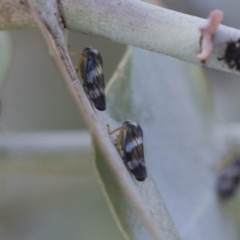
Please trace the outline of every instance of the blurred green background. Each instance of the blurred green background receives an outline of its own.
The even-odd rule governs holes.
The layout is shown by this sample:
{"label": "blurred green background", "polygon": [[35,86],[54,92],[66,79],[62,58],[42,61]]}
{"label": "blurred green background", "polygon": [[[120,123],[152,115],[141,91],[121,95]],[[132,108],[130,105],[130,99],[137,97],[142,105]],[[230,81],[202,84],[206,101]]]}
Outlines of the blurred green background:
{"label": "blurred green background", "polygon": [[[33,30],[23,31],[10,31],[10,38],[12,49],[12,56],[9,70],[5,76],[4,81],[4,86],[1,90],[2,109],[1,112],[1,124],[5,127],[7,131],[22,131],[55,130],[63,130],[82,129],[84,126],[82,119],[79,115],[78,111],[70,96],[66,90],[65,85],[52,60],[49,56],[44,43],[39,33]],[[99,38],[75,34],[69,32],[69,43],[71,50],[78,52],[87,46],[92,46],[99,50],[103,57],[105,80],[108,81],[121,58],[125,48],[124,46]],[[72,61],[77,62],[79,58],[75,57]]]}

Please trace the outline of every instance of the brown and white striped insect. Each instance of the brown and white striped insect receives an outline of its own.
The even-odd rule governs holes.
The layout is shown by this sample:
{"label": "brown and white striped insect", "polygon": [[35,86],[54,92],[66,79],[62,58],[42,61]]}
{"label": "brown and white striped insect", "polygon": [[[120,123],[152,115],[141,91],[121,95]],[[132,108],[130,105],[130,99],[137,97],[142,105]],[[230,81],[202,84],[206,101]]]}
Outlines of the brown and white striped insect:
{"label": "brown and white striped insect", "polygon": [[[82,79],[83,79],[83,87],[86,94],[90,100],[99,111],[104,111],[106,108],[106,103],[104,89],[105,91],[105,86],[103,72],[103,61],[100,53],[95,49],[91,47],[86,47],[81,54],[82,56],[77,66],[76,67],[76,71],[80,71]],[[75,53],[71,54],[69,55],[75,55],[73,54]]]}
{"label": "brown and white striped insect", "polygon": [[230,69],[236,68],[236,70],[240,71],[240,39],[236,40],[238,41],[233,41],[227,42],[227,45],[224,56],[218,59],[219,60],[224,60]]}
{"label": "brown and white striped insect", "polygon": [[129,120],[124,122],[122,126],[112,131],[108,131],[110,135],[115,133],[115,132],[119,131],[119,134],[117,138],[116,145],[117,148],[122,156],[124,162],[126,166],[138,181],[144,181],[147,177],[147,172],[144,158],[143,137],[143,132],[141,126],[137,123]]}
{"label": "brown and white striped insect", "polygon": [[238,186],[239,186],[240,180],[240,159],[238,158],[231,158],[232,161],[225,166],[220,172],[217,179],[217,192],[220,198],[225,199],[230,197],[233,196],[236,191]]}

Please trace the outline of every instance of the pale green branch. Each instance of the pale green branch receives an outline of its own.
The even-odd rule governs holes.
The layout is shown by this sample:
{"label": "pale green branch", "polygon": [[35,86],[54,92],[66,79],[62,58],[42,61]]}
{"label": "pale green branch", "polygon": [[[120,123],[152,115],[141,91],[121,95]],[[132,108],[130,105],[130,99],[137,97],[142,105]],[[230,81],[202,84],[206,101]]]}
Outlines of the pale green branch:
{"label": "pale green branch", "polygon": [[[109,1],[101,0],[94,0],[90,1],[82,0],[59,0],[59,7],[66,27],[72,31],[97,36],[103,37],[122,44],[127,44],[174,57],[179,59],[185,61],[199,65],[203,65],[196,56],[200,51],[200,35],[199,28],[203,26],[207,20],[173,11],[136,0],[113,0]],[[24,1],[12,0],[2,0],[0,4],[1,13],[0,14],[0,30],[33,28],[33,20],[26,8]],[[239,73],[237,70],[231,69],[222,61],[217,58],[223,57],[227,42],[240,39],[240,31],[226,26],[220,25],[213,39],[214,50],[211,56],[203,66],[229,72]],[[39,3],[45,4],[46,0],[38,0]]]}

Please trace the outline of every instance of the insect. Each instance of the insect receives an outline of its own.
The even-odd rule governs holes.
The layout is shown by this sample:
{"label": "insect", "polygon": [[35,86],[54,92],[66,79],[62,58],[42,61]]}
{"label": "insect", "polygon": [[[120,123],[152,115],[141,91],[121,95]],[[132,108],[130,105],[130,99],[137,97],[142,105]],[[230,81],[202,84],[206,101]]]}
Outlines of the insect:
{"label": "insect", "polygon": [[103,72],[103,63],[102,58],[99,52],[95,49],[91,47],[85,47],[82,53],[82,57],[79,62],[76,68],[76,71],[80,71],[82,79],[83,79],[83,87],[86,94],[90,100],[99,111],[104,111],[106,108],[106,104],[105,95],[104,91],[105,87]]}
{"label": "insect", "polygon": [[221,58],[218,59],[220,60],[224,60],[227,64],[230,69],[234,68],[234,67],[238,70],[240,70],[240,39],[236,41],[231,41],[227,43],[227,45],[224,56]]}
{"label": "insect", "polygon": [[145,164],[144,156],[143,139],[143,132],[141,126],[137,123],[129,120],[124,122],[122,126],[110,132],[109,130],[110,135],[118,131],[119,131],[119,135],[118,135],[116,144],[117,148],[121,154],[124,162],[126,166],[133,175],[135,176],[136,180],[140,181],[144,181],[147,176],[147,172]]}
{"label": "insect", "polygon": [[239,184],[240,180],[240,159],[235,159],[234,161],[224,168],[223,168],[219,174],[217,181],[217,192],[220,198],[225,199],[230,197],[233,196]]}

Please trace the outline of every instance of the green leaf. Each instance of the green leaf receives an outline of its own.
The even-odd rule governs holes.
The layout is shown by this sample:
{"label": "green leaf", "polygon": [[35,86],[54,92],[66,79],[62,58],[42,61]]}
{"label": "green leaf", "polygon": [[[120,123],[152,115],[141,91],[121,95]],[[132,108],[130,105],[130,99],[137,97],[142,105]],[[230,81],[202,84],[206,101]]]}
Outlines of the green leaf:
{"label": "green leaf", "polygon": [[[147,179],[141,183],[135,180],[126,169],[121,158],[118,164],[121,165],[117,171],[122,172],[122,179],[119,179],[112,170],[112,169],[104,158],[101,150],[93,139],[95,151],[95,157],[96,165],[101,183],[113,214],[122,232],[126,239],[136,240],[157,239],[169,239],[174,240],[180,238],[167,212],[162,199],[153,181],[150,172]],[[131,79],[132,75],[132,60],[131,49],[128,48],[107,87],[107,91],[108,111],[117,119],[122,121],[128,118],[133,118],[133,116],[136,111],[133,107],[134,103],[132,96],[133,92]],[[149,229],[144,223],[145,219],[145,216],[150,216],[149,225],[156,225],[158,229],[158,233],[154,236],[150,234]],[[140,201],[143,207],[143,214],[139,214],[139,211],[135,208],[133,202],[135,201]],[[130,195],[126,195],[126,190],[129,186],[133,186],[134,192],[130,193]],[[140,117],[142,112],[138,112]],[[110,126],[111,130],[114,126]],[[125,185],[121,182],[124,181]]]}
{"label": "green leaf", "polygon": [[0,87],[1,87],[6,73],[10,66],[10,62],[12,53],[12,47],[10,35],[8,32],[1,31],[3,32],[0,32]]}
{"label": "green leaf", "polygon": [[[140,49],[134,48],[132,52],[129,79],[121,78],[124,74],[120,73],[108,91],[109,114],[119,119],[122,123],[126,118],[139,122],[143,129],[144,137],[145,159],[149,173],[154,179],[149,178],[143,185],[136,183],[136,187],[147,209],[151,203],[152,196],[158,196],[157,191],[149,190],[154,181],[163,198],[168,211],[181,236],[185,239],[205,239],[209,240],[216,239],[236,239],[240,217],[231,217],[231,222],[223,213],[223,205],[219,205],[218,198],[215,189],[216,174],[213,170],[213,166],[219,159],[223,152],[216,141],[215,128],[212,118],[211,104],[208,86],[205,78],[201,71],[175,59]],[[141,228],[134,227],[134,233],[128,233],[131,239],[148,239]],[[148,201],[144,201],[144,194],[138,189],[146,185],[145,191]],[[154,219],[163,228],[167,226],[162,219]],[[109,181],[105,180],[104,186],[108,190]],[[115,214],[121,219],[118,213],[117,206],[115,203]],[[162,204],[156,203],[154,207],[155,211]],[[126,97],[121,91],[126,91],[130,96]],[[108,197],[113,201],[114,197],[109,193]],[[131,227],[132,223],[124,223]],[[118,104],[125,101],[125,104]],[[226,223],[223,228],[222,223]],[[162,239],[171,239],[167,237]]]}

